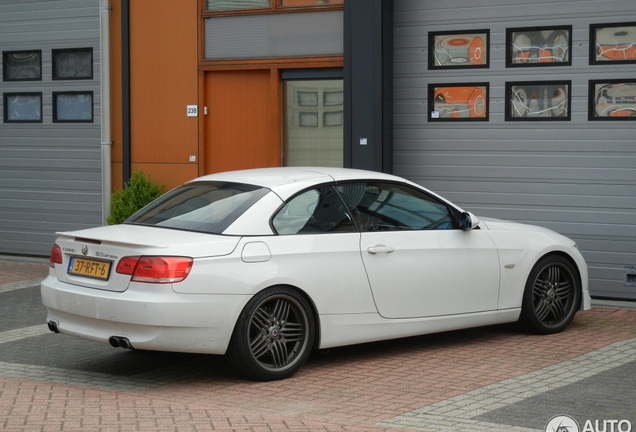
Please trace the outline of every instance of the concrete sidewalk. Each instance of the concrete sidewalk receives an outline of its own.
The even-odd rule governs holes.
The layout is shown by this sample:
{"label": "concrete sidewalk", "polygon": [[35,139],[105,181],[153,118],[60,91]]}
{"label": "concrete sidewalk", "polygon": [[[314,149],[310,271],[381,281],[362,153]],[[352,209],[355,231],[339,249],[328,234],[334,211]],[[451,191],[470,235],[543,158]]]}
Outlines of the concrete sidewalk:
{"label": "concrete sidewalk", "polygon": [[636,314],[632,303],[596,302],[592,310],[579,313],[567,331],[553,336],[537,336],[521,332],[513,325],[502,325],[335,349],[313,355],[297,375],[287,380],[268,383],[246,381],[237,376],[220,357],[212,356],[126,351],[46,331],[44,307],[40,304],[38,283],[49,272],[46,261],[4,257],[0,262],[0,431],[297,431],[386,431],[400,429],[431,431],[542,431],[553,416],[568,414],[578,421],[582,430],[587,421],[626,421],[636,429]]}

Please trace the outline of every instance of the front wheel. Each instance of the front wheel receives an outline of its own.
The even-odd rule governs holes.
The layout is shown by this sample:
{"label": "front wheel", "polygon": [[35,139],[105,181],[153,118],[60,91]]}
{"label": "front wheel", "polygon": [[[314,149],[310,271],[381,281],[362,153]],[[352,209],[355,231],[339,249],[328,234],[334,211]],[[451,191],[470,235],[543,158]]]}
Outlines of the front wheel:
{"label": "front wheel", "polygon": [[581,298],[581,288],[577,270],[572,263],[562,256],[550,255],[539,260],[530,273],[524,292],[520,322],[528,330],[541,334],[550,334],[560,332],[568,326],[580,306]]}
{"label": "front wheel", "polygon": [[307,300],[297,292],[287,287],[276,287],[263,291],[250,300],[240,315],[233,334],[228,351],[228,357],[239,372],[253,379],[268,381],[288,378],[298,371],[310,354],[314,339],[315,331],[313,314]]}

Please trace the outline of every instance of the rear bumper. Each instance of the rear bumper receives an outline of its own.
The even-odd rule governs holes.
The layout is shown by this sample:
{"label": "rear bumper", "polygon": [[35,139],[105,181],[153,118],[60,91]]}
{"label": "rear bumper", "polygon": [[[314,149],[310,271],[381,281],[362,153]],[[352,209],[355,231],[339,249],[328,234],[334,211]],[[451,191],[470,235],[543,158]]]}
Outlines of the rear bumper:
{"label": "rear bumper", "polygon": [[170,284],[156,285],[132,283],[125,292],[113,292],[78,286],[59,281],[55,276],[49,276],[41,284],[42,300],[48,312],[47,321],[54,321],[61,333],[67,334],[107,344],[111,336],[126,337],[135,349],[216,354],[224,354],[228,347],[235,323],[241,311],[251,296],[245,295],[227,295],[183,294],[175,293]]}

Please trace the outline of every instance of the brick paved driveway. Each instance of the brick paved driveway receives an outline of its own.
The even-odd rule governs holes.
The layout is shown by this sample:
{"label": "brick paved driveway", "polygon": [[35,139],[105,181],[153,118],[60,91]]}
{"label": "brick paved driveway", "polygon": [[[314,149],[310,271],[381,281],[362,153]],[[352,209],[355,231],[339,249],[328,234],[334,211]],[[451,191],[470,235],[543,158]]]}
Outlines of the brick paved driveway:
{"label": "brick paved driveway", "polygon": [[341,348],[313,355],[297,375],[285,381],[262,383],[246,381],[235,375],[222,358],[212,356],[128,351],[48,332],[45,325],[45,311],[40,302],[38,282],[46,273],[47,265],[0,260],[0,430],[15,431],[376,431],[405,429],[431,431],[512,431],[545,430],[545,424],[554,415],[569,414],[582,424],[588,419],[626,419],[636,425],[636,309],[598,308],[578,314],[568,331],[554,336],[536,336],[520,332],[514,325],[504,325]]}

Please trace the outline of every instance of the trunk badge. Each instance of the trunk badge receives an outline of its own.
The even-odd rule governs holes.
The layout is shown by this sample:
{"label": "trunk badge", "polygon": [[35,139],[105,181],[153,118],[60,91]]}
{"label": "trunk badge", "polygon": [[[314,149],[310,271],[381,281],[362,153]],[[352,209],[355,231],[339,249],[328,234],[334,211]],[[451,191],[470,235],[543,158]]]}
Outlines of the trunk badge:
{"label": "trunk badge", "polygon": [[82,248],[82,254],[86,256],[88,253],[88,247],[85,245],[83,245]]}

